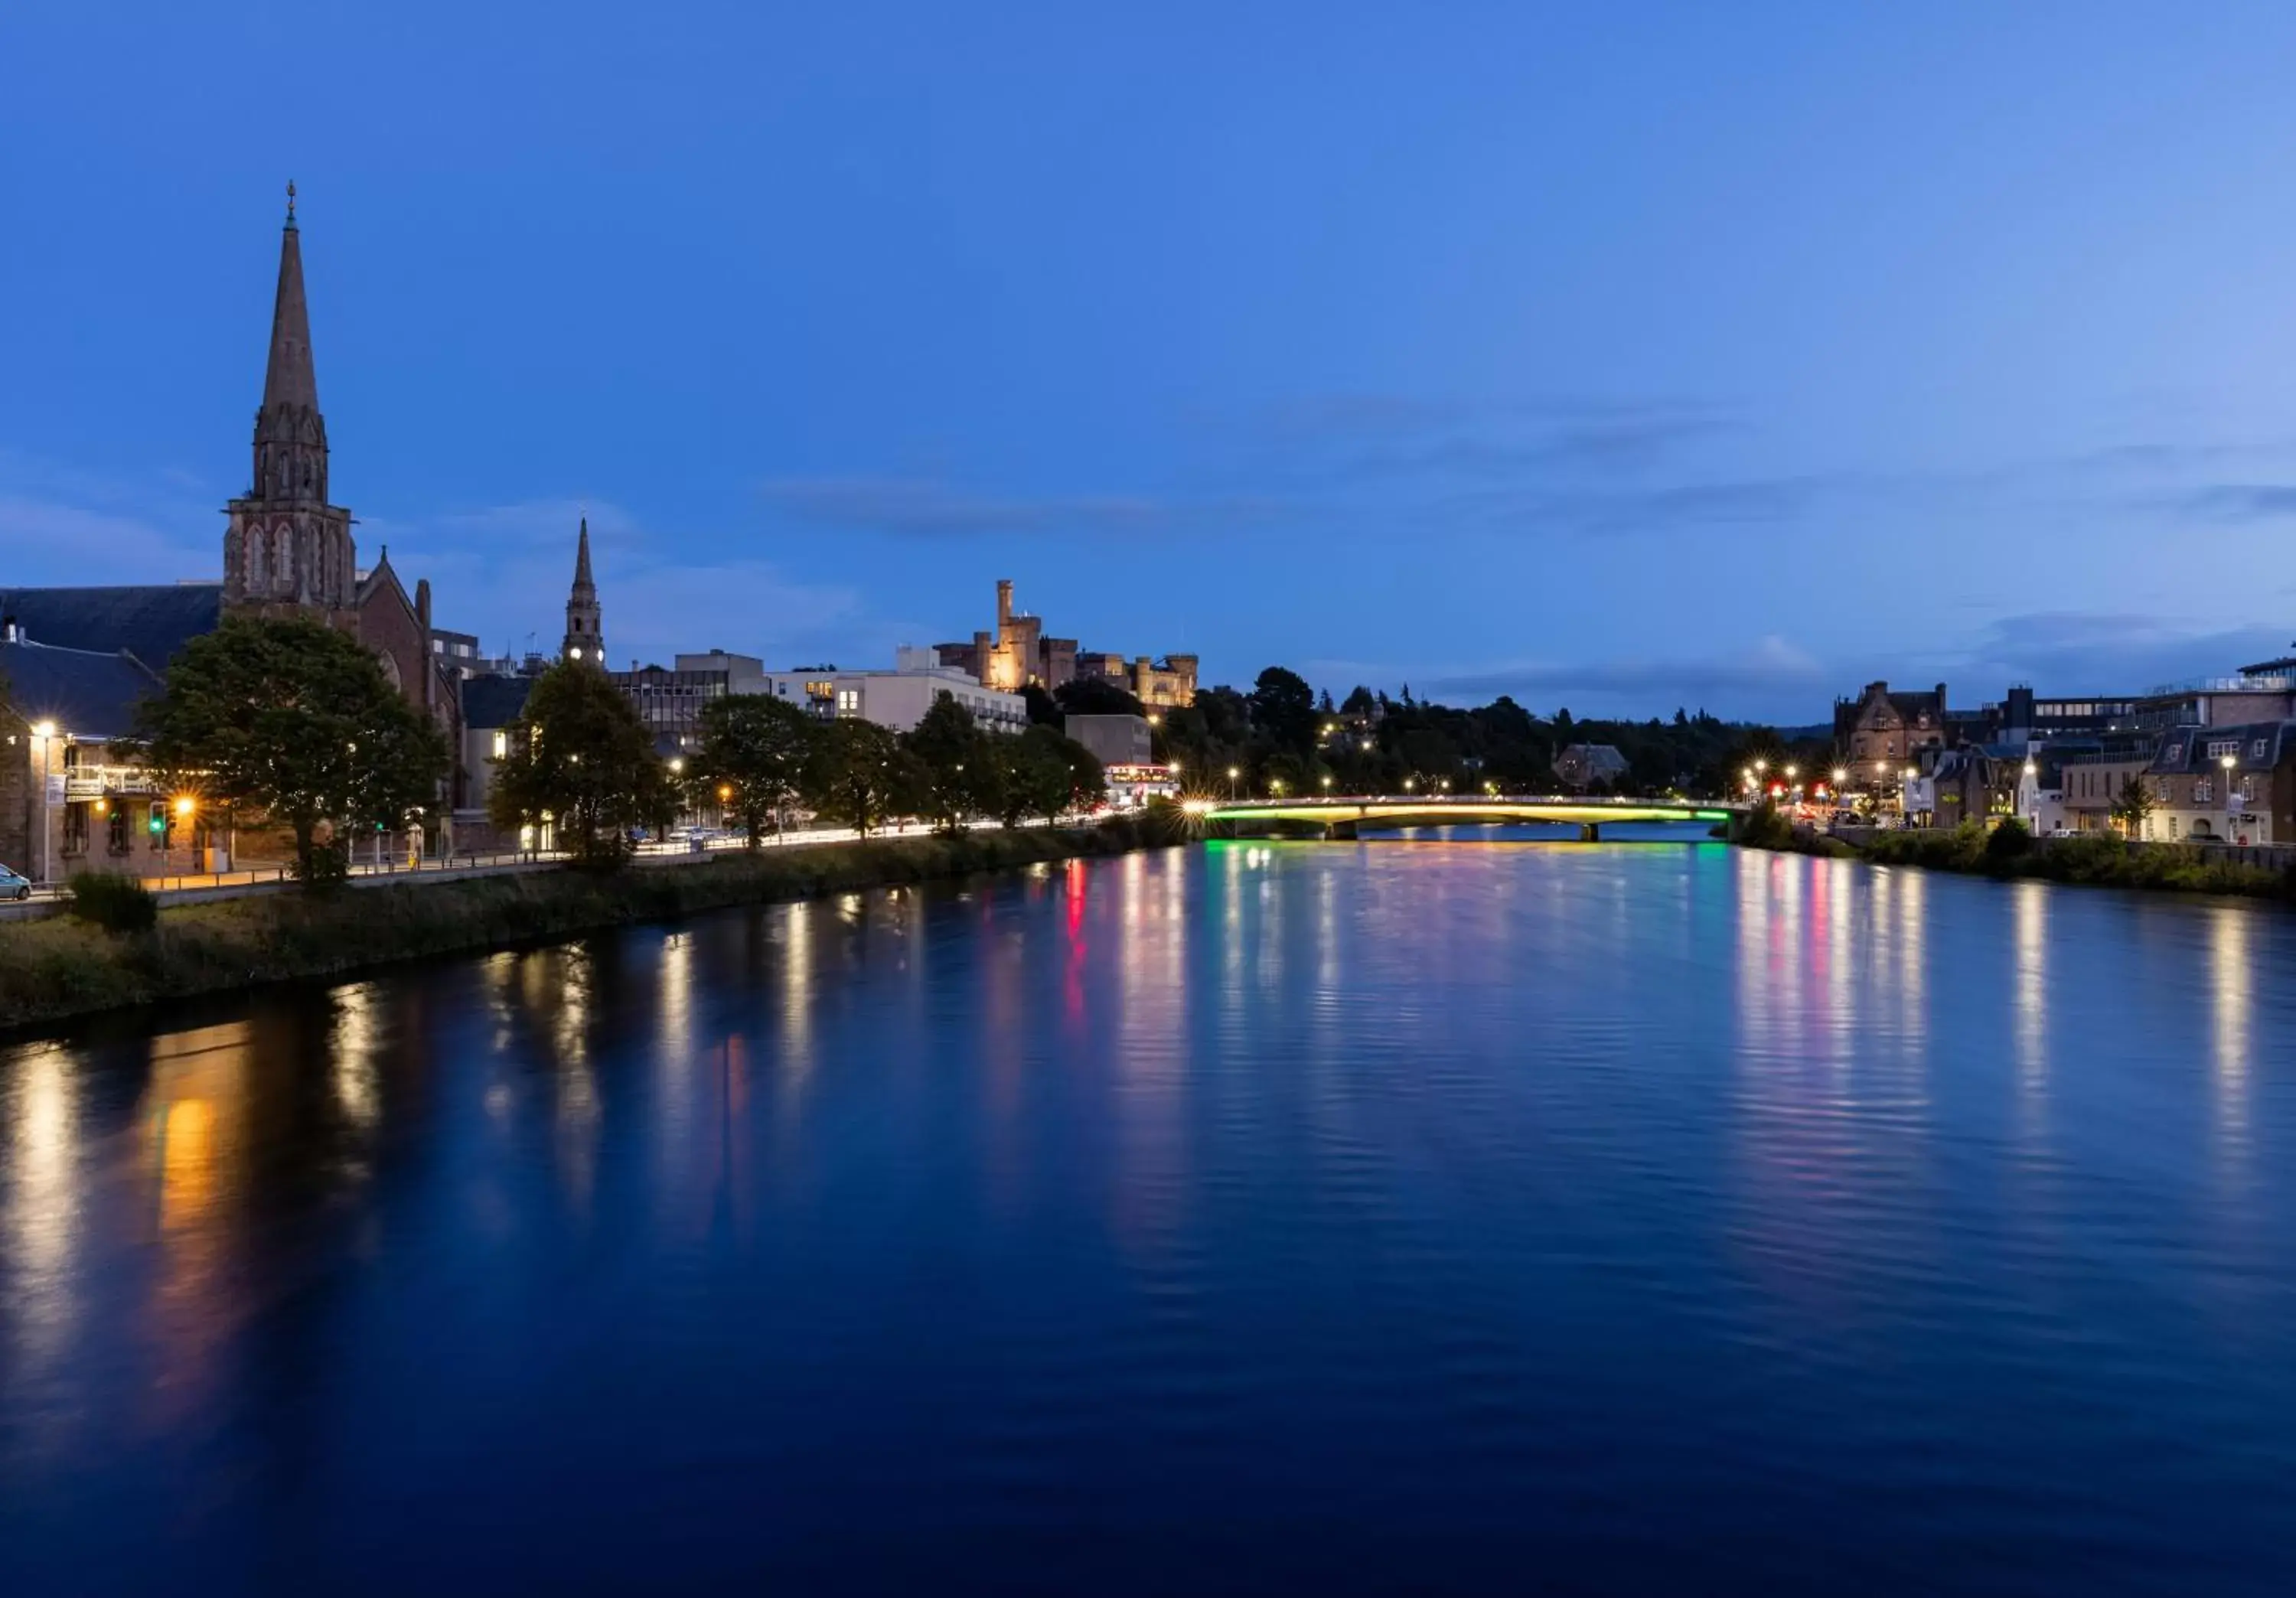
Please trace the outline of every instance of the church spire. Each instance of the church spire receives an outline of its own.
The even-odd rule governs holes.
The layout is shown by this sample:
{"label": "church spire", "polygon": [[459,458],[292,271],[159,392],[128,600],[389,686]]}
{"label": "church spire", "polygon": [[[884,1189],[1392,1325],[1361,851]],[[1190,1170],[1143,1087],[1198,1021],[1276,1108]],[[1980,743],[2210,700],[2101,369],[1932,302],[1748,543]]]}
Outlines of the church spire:
{"label": "church spire", "polygon": [[251,484],[245,494],[231,502],[226,540],[226,602],[234,606],[337,611],[351,606],[356,594],[356,556],[348,512],[329,503],[328,441],[316,390],[294,186],[289,184],[263,395],[253,429]]}
{"label": "church spire", "polygon": [[561,651],[564,660],[592,662],[603,668],[605,665],[602,631],[602,614],[592,571],[590,544],[585,514],[580,522],[576,568],[566,609],[566,628]]}
{"label": "church spire", "polygon": [[327,497],[325,434],[317,396],[298,225],[294,216],[294,187],[289,184],[289,209],[283,228],[273,323],[263,397],[255,434],[255,478],[252,497],[277,501],[307,500],[324,504]]}

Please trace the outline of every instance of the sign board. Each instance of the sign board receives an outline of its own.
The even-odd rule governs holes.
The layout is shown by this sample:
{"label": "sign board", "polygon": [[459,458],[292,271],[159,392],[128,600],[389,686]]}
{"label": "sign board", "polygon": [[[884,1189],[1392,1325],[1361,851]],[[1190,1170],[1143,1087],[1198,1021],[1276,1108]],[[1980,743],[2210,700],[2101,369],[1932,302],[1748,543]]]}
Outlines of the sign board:
{"label": "sign board", "polygon": [[63,805],[66,801],[66,778],[63,773],[50,773],[45,779],[45,805],[52,807]]}

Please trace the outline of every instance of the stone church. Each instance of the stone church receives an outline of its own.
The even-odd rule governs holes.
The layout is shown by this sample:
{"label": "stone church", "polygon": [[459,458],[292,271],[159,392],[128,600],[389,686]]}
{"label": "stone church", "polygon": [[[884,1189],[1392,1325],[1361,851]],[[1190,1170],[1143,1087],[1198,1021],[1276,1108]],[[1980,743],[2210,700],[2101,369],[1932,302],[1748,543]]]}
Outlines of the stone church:
{"label": "stone church", "polygon": [[[387,676],[413,704],[435,719],[455,750],[462,748],[458,676],[433,647],[429,584],[418,581],[410,595],[383,550],[370,569],[358,568],[350,511],[331,500],[329,444],[316,386],[299,229],[290,184],[263,395],[255,421],[250,487],[228,504],[220,582],[110,587],[0,588],[8,639],[53,651],[131,662],[156,678],[189,638],[213,629],[226,614],[311,615],[353,635],[374,652]],[[439,807],[441,826],[463,795],[466,775],[457,768]],[[130,727],[66,728],[94,740],[124,736]]]}

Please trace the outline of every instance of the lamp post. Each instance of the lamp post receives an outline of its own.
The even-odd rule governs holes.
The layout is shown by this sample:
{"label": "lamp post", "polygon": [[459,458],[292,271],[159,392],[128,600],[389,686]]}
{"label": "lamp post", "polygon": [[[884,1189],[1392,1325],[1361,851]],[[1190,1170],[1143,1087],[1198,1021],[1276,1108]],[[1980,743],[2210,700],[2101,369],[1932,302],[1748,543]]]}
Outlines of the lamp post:
{"label": "lamp post", "polygon": [[1234,799],[1239,797],[1238,783],[1240,774],[1240,767],[1231,765],[1227,769],[1227,775],[1231,784],[1231,799]]}
{"label": "lamp post", "polygon": [[2233,774],[2237,764],[2236,755],[2226,753],[2219,758],[2223,772],[2226,824],[2227,835],[2233,832],[2234,810],[2233,784]]}
{"label": "lamp post", "polygon": [[40,795],[38,809],[39,852],[39,881],[45,886],[51,881],[51,864],[49,837],[51,816],[51,771],[53,743],[58,735],[58,728],[53,720],[44,720],[31,726],[31,734],[40,744]]}

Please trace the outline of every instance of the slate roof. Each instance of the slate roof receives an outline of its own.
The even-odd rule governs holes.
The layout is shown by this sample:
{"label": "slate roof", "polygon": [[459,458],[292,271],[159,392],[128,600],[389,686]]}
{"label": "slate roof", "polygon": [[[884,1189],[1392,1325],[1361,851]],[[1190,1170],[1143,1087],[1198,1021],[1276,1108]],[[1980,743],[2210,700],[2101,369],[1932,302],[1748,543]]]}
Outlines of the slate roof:
{"label": "slate roof", "polygon": [[127,651],[152,672],[162,672],[190,638],[215,630],[221,619],[223,590],[221,583],[188,583],[161,586],[29,588],[0,588],[0,619],[13,619],[21,629],[21,636],[36,644],[106,654]]}
{"label": "slate roof", "polygon": [[2277,769],[2284,758],[2296,757],[2296,721],[2274,721],[2228,725],[2179,726],[2164,734],[2148,772],[2163,774],[2217,770],[2222,758],[2207,753],[2210,745],[2237,740],[2237,768],[2252,771]]}
{"label": "slate roof", "polygon": [[521,713],[535,680],[525,676],[481,676],[470,678],[461,684],[464,726],[471,729],[491,729],[511,725]]}
{"label": "slate roof", "polygon": [[1616,747],[1609,744],[1572,744],[1562,750],[1560,759],[1577,761],[1592,775],[1615,775],[1629,770],[1629,763]]}
{"label": "slate roof", "polygon": [[54,721],[61,731],[83,739],[107,740],[133,733],[137,701],[160,690],[160,680],[130,655],[78,651],[20,641],[0,643],[0,695],[26,722]]}

